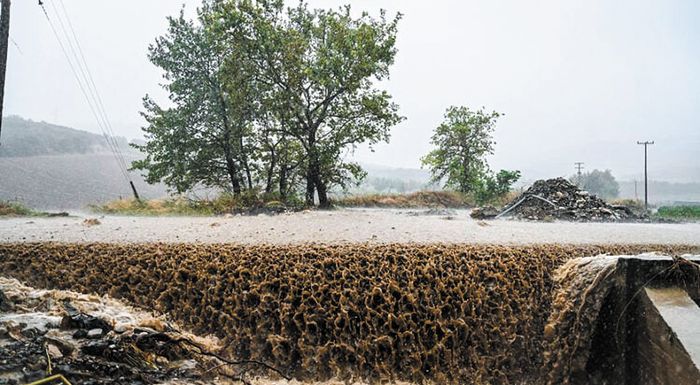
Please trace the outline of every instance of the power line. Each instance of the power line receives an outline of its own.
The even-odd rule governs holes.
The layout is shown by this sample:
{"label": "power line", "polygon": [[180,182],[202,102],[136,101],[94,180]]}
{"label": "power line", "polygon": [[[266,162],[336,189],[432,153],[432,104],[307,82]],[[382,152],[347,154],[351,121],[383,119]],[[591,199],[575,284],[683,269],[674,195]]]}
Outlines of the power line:
{"label": "power line", "polygon": [[20,47],[14,39],[10,36],[9,38],[10,40],[17,49],[19,53],[23,55],[23,52]]}
{"label": "power line", "polygon": [[74,29],[71,21],[64,4],[63,0],[59,0],[59,2],[74,40],[84,67],[87,74],[87,78],[89,81],[95,94],[98,108],[101,111],[102,117],[106,125],[107,130],[119,157],[123,167],[128,172],[128,166],[119,147],[114,134],[110,119],[109,119],[103,104],[101,96],[95,83],[81,46]]}
{"label": "power line", "polygon": [[77,72],[63,43],[51,19],[42,2],[40,1],[39,3],[53,33],[62,51],[68,62],[70,68],[77,82],[82,94],[85,98],[92,113],[97,122],[98,126],[108,143],[108,146],[117,160],[120,170],[127,181],[129,180],[128,176],[122,168],[115,151],[110,141],[106,137],[105,129],[101,120],[93,105],[93,103],[84,87],[80,77]]}
{"label": "power line", "polygon": [[[68,13],[62,0],[59,1],[66,21],[64,25],[62,17],[56,6],[52,2],[52,7],[64,36],[67,42],[68,50],[67,50],[61,39],[42,2],[39,3],[66,59],[91,110],[106,141],[108,146],[113,154],[121,172],[132,190],[134,196],[138,201],[139,197],[134,184],[129,175],[129,168],[117,141],[103,102],[88,65]],[[72,54],[75,65],[68,54],[68,51]],[[69,36],[68,30],[65,25],[66,23],[71,33]],[[78,70],[74,69],[77,65]]]}
{"label": "power line", "polygon": [[[74,33],[74,39],[71,38],[61,16],[56,7],[54,1],[50,2],[59,24],[61,30],[67,42],[68,50],[72,55],[82,81],[90,96],[98,117],[101,121],[105,138],[115,154],[116,158],[128,179],[128,175],[126,171],[128,170],[118,147],[109,128],[109,122],[103,109],[98,102],[98,93],[94,83],[91,85],[88,79],[91,77],[84,60],[82,62],[76,52],[77,40]],[[73,39],[76,43],[74,47]],[[66,12],[66,19],[68,20]]]}

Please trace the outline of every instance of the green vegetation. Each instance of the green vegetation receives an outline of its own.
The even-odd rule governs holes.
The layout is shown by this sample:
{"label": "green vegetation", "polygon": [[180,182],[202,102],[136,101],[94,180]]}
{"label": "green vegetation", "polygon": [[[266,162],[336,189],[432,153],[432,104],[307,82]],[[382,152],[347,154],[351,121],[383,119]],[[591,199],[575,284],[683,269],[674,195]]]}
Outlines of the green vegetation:
{"label": "green vegetation", "polygon": [[[42,122],[36,122],[15,116],[3,117],[2,147],[0,145],[0,158],[11,157],[25,157],[43,155],[82,154],[105,152],[109,152],[110,150],[105,140],[102,136],[70,128]],[[131,150],[125,138],[115,138],[118,145],[125,151]]]}
{"label": "green vegetation", "polygon": [[30,216],[35,214],[35,212],[22,204],[17,202],[0,201],[0,216]]}
{"label": "green vegetation", "polygon": [[681,219],[691,219],[700,220],[700,206],[664,206],[659,208],[657,212],[657,216],[662,218]]}
{"label": "green vegetation", "polygon": [[361,142],[371,145],[388,140],[390,128],[403,120],[388,93],[375,87],[378,82],[387,78],[396,53],[395,44],[399,15],[388,21],[383,10],[377,19],[365,13],[353,18],[349,6],[336,10],[311,9],[303,2],[289,9],[282,1],[256,2],[227,0],[203,3],[196,21],[186,20],[182,14],[177,18],[170,18],[168,32],[150,47],[150,61],[163,70],[172,108],[163,108],[146,95],[144,100],[146,144],[134,146],[145,152],[146,158],[133,163],[134,168],[146,171],[147,182],[153,183],[161,181],[181,193],[200,186],[220,188],[235,196],[257,191],[277,194],[284,199],[297,193],[303,195],[307,206],[313,206],[317,195],[320,207],[330,206],[328,192],[334,187],[344,187],[366,176],[360,165],[344,160]]}
{"label": "green vegetation", "polygon": [[30,208],[19,202],[0,200],[0,217],[14,217],[37,216],[67,216],[68,214],[64,212],[58,213],[50,213],[41,211],[37,211]]}
{"label": "green vegetation", "polygon": [[497,112],[486,113],[483,109],[475,112],[466,107],[456,107],[452,106],[447,109],[444,122],[437,127],[430,141],[436,148],[422,158],[422,163],[431,170],[433,183],[440,183],[444,180],[444,186],[458,191],[465,194],[474,194],[477,202],[482,203],[492,200],[507,193],[511,187],[520,177],[520,171],[502,170],[495,175],[491,171],[485,157],[494,153],[494,143],[492,136],[497,118],[502,115]]}
{"label": "green vegetation", "polygon": [[601,171],[599,170],[594,170],[589,172],[583,173],[580,176],[574,175],[569,178],[570,182],[577,185],[580,188],[598,196],[604,199],[611,199],[619,197],[619,185],[610,170]]}
{"label": "green vegetation", "polygon": [[143,216],[207,216],[240,213],[253,213],[257,212],[276,213],[291,210],[298,210],[303,207],[303,203],[297,200],[289,199],[283,202],[277,194],[261,194],[254,192],[247,192],[239,195],[224,194],[214,199],[195,200],[185,198],[159,199],[147,200],[123,199],[111,201],[104,204],[89,206],[93,211],[104,214]]}

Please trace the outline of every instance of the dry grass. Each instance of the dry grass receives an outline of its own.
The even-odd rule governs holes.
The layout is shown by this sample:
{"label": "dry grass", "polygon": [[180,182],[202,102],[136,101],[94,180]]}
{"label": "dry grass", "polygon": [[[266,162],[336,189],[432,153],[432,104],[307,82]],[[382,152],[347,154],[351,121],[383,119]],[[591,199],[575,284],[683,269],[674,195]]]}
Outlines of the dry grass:
{"label": "dry grass", "polygon": [[277,196],[251,193],[238,196],[222,195],[212,200],[195,200],[179,197],[175,198],[146,200],[124,199],[111,201],[104,204],[90,206],[92,210],[98,213],[118,215],[151,216],[208,216],[232,213],[263,212],[279,212],[289,210],[295,210],[299,207],[298,203],[292,200],[285,202],[279,201]]}
{"label": "dry grass", "polygon": [[350,196],[336,199],[332,202],[336,205],[344,207],[365,207],[388,208],[416,208],[429,207],[452,208],[465,208],[472,207],[476,204],[473,198],[458,192],[448,191],[421,191],[407,194],[374,194]]}
{"label": "dry grass", "polygon": [[21,203],[17,202],[3,201],[0,200],[0,217],[9,217],[32,216],[45,216],[49,215],[48,213],[36,211],[27,207]]}
{"label": "dry grass", "polygon": [[106,293],[150,309],[155,309],[192,328],[197,334],[214,333],[224,341],[229,358],[264,360],[298,379],[359,378],[373,382],[396,380],[443,383],[520,383],[540,370],[544,346],[544,327],[551,310],[555,269],[570,258],[602,254],[632,254],[654,250],[669,253],[698,252],[698,247],[672,246],[530,246],[514,247],[466,245],[359,244],[345,245],[248,246],[210,244],[98,244],[26,243],[0,245],[0,272],[41,288],[68,289],[86,293]]}

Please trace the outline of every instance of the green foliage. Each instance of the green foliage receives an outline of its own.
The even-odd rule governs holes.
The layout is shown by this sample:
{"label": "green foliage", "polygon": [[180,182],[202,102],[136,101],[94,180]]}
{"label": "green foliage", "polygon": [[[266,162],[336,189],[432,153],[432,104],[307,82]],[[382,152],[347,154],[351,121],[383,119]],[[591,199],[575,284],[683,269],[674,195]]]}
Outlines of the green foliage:
{"label": "green foliage", "polygon": [[376,82],[387,78],[396,53],[395,42],[399,16],[389,21],[383,11],[377,20],[364,13],[359,17],[351,17],[350,6],[335,10],[310,9],[303,1],[293,8],[285,8],[282,1],[261,1],[224,0],[204,2],[196,22],[188,21],[182,16],[170,19],[168,33],[157,40],[150,50],[150,60],[163,70],[173,107],[164,109],[147,97],[144,99],[147,143],[138,147],[147,153],[147,159],[134,163],[135,168],[146,170],[148,182],[163,181],[180,193],[198,186],[221,187],[235,195],[247,190],[259,189],[267,193],[276,192],[283,197],[295,194],[304,184],[306,205],[313,205],[316,193],[322,206],[329,205],[327,191],[335,185],[344,188],[366,176],[359,165],[343,160],[360,142],[372,145],[389,139],[389,128],[403,120],[388,93],[374,87]]}
{"label": "green foliage", "polygon": [[32,216],[35,212],[22,204],[17,202],[4,201],[0,201],[0,216]]}
{"label": "green foliage", "polygon": [[499,197],[503,196],[509,193],[511,190],[512,185],[520,179],[521,175],[520,171],[516,170],[500,170],[495,176],[490,173],[484,176],[482,180],[478,182],[478,186],[475,192],[476,201],[480,204],[488,203]]}
{"label": "green foliage", "polygon": [[41,211],[37,211],[28,207],[22,203],[12,201],[0,200],[0,217],[17,217],[30,216],[34,217],[53,216],[68,216],[68,214],[64,212],[58,213],[50,213]]}
{"label": "green foliage", "polygon": [[437,147],[422,158],[422,164],[430,169],[432,175],[431,182],[436,184],[444,181],[444,186],[466,194],[472,194],[478,203],[484,203],[489,202],[508,193],[513,185],[520,177],[520,171],[500,170],[496,175],[492,173],[485,158],[494,152],[494,143],[492,136],[497,118],[502,115],[496,111],[488,113],[483,110],[473,111],[466,107],[458,107],[452,106],[447,109],[443,123],[437,127],[431,139],[431,144]]}
{"label": "green foliage", "polygon": [[225,62],[232,62],[241,67],[241,72],[245,71],[246,65],[240,59],[236,48],[220,44],[216,36],[203,25],[208,7],[201,9],[198,23],[186,20],[181,12],[178,18],[169,18],[168,33],[156,40],[149,50],[149,59],[164,71],[165,87],[173,106],[169,108],[162,108],[147,95],[144,99],[145,110],[142,114],[148,123],[144,130],[147,144],[136,147],[146,153],[146,158],[133,163],[133,168],[147,170],[146,179],[150,184],[161,180],[181,194],[197,186],[218,187],[233,193],[240,193],[243,185],[253,188],[246,156],[250,146],[250,128],[254,111],[254,84],[240,80],[246,76],[223,69]]}
{"label": "green foliage", "polygon": [[433,183],[445,182],[444,187],[455,189],[463,193],[475,192],[480,188],[489,172],[486,156],[493,153],[494,142],[492,136],[496,120],[501,114],[495,112],[487,113],[483,109],[475,112],[466,107],[457,107],[451,106],[445,114],[445,121],[437,127],[431,139],[431,144],[436,147],[422,159],[422,164],[431,170]]}
{"label": "green foliage", "polygon": [[661,206],[657,212],[657,216],[664,218],[683,219],[700,219],[700,206]]}
{"label": "green foliage", "polygon": [[601,171],[599,170],[595,170],[584,173],[579,177],[578,175],[574,175],[569,178],[571,182],[579,186],[580,188],[598,196],[604,199],[610,199],[617,198],[619,194],[619,185],[610,170]]}

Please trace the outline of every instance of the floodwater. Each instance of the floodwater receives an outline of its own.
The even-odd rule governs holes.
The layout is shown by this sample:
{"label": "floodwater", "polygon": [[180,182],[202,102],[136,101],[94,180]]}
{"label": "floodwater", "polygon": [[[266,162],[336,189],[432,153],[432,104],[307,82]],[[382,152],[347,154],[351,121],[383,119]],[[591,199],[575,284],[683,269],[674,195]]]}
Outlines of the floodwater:
{"label": "floodwater", "polygon": [[[276,215],[201,217],[147,217],[101,216],[93,214],[78,213],[71,217],[51,218],[18,218],[0,219],[0,242],[27,242],[50,241],[73,242],[145,242],[262,243],[285,244],[316,242],[321,243],[354,243],[359,242],[382,243],[406,242],[427,243],[439,242],[513,245],[547,243],[586,244],[677,244],[700,245],[700,223],[667,224],[657,223],[589,223],[555,222],[549,223],[506,220],[478,221],[471,218],[468,210],[337,209],[329,211],[306,211]],[[84,223],[87,218],[98,218],[99,224]]]}

